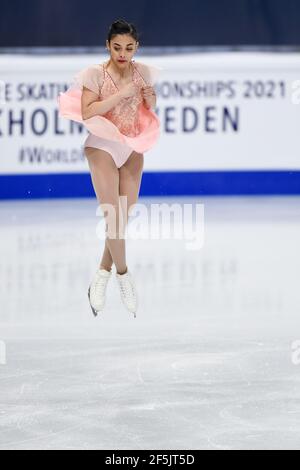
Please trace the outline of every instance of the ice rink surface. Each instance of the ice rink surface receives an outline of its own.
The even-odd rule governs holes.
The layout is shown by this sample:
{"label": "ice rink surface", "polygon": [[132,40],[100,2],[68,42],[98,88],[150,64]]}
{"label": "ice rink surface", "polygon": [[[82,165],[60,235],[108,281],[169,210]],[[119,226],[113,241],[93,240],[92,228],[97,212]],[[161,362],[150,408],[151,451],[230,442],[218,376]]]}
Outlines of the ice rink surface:
{"label": "ice rink surface", "polygon": [[136,281],[140,302],[136,320],[123,307],[114,275],[108,286],[106,309],[102,316],[94,319],[88,303],[87,290],[103,249],[103,241],[96,237],[96,199],[24,201],[0,202],[0,360],[0,449],[300,449],[300,364],[295,349],[300,347],[300,197],[206,197],[200,198],[140,198],[139,203],[203,203],[205,211],[205,245],[198,251],[187,250],[185,240],[127,240],[127,263]]}

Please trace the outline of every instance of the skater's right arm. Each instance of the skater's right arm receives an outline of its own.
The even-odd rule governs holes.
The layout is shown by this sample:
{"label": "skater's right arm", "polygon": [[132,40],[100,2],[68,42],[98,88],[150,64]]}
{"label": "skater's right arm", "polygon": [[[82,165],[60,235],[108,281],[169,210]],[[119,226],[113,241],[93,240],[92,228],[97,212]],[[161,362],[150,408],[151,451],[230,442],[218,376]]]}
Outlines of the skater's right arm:
{"label": "skater's right arm", "polygon": [[103,100],[99,100],[99,95],[95,93],[89,89],[83,86],[82,92],[81,105],[82,119],[85,120],[97,115],[103,115],[105,114],[119,103],[124,96],[122,90],[115,93],[107,99]]}

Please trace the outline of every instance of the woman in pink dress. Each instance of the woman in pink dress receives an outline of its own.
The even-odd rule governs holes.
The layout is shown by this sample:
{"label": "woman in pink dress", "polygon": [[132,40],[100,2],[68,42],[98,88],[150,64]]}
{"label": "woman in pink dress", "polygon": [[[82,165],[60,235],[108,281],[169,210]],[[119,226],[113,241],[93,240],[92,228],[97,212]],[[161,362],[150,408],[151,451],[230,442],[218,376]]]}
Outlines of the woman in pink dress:
{"label": "woman in pink dress", "polygon": [[158,117],[153,110],[157,104],[154,85],[161,69],[134,61],[133,57],[138,48],[138,35],[134,25],[119,19],[110,26],[106,46],[110,54],[110,59],[102,64],[95,64],[82,70],[76,75],[70,88],[58,98],[60,116],[83,123],[90,133],[84,143],[85,154],[90,169],[93,186],[98,200],[105,214],[106,226],[106,238],[104,251],[99,268],[89,288],[88,294],[91,307],[95,316],[104,309],[107,283],[112,274],[112,264],[116,266],[116,277],[124,305],[136,316],[138,302],[137,293],[133,277],[127,266],[124,234],[130,210],[138,198],[144,163],[144,153],[154,146],[160,135],[160,125]]}

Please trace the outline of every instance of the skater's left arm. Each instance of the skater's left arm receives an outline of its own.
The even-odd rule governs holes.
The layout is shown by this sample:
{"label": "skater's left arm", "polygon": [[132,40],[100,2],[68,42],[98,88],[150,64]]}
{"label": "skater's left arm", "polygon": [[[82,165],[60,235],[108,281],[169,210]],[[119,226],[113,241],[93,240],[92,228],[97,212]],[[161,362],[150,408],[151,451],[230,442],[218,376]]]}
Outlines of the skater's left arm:
{"label": "skater's left arm", "polygon": [[156,106],[156,93],[154,87],[150,86],[146,86],[141,89],[143,98],[144,106],[148,109],[152,108],[153,110]]}

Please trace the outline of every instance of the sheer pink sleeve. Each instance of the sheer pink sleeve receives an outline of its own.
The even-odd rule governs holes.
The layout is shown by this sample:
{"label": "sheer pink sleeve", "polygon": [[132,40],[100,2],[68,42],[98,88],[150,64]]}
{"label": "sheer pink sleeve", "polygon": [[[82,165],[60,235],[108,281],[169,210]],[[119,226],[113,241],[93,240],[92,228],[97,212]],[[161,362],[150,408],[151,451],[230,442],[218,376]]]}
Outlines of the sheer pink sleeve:
{"label": "sheer pink sleeve", "polygon": [[77,85],[81,90],[85,87],[97,94],[100,95],[100,91],[103,84],[103,68],[99,65],[93,65],[81,70],[73,77],[73,81],[72,85],[76,87]]}
{"label": "sheer pink sleeve", "polygon": [[159,67],[145,64],[140,62],[134,62],[135,65],[138,71],[143,78],[146,83],[150,86],[154,86],[163,71],[163,69]]}

